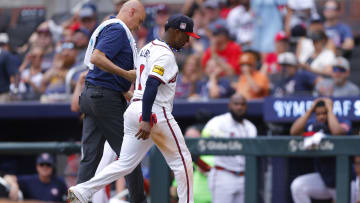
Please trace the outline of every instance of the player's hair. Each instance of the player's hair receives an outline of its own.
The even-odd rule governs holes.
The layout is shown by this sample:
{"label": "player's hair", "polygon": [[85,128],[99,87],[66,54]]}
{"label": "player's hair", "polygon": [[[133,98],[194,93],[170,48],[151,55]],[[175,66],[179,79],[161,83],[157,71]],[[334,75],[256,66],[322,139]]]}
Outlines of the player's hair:
{"label": "player's hair", "polygon": [[321,100],[317,102],[315,106],[315,109],[319,107],[325,107],[325,102],[322,100]]}

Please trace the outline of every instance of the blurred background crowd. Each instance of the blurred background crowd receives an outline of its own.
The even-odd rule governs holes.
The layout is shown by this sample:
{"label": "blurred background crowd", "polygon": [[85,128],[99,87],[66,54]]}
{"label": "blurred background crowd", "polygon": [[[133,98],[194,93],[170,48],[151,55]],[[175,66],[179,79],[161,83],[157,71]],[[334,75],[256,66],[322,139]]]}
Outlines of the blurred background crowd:
{"label": "blurred background crowd", "polygon": [[[183,0],[180,4],[168,1],[145,3],[147,18],[135,34],[138,50],[149,42],[164,35],[167,18],[172,14],[181,12],[193,18],[195,25],[195,32],[202,37],[198,40],[191,38],[189,43],[183,50],[175,53],[180,72],[178,76],[175,100],[190,101],[207,101],[223,98],[229,98],[235,93],[240,93],[248,101],[260,100],[268,96],[280,97],[295,96],[333,97],[359,97],[360,53],[359,45],[360,39],[359,14],[360,2],[356,0],[339,1],[335,0]],[[111,0],[112,12],[104,12],[99,10],[99,1],[82,0],[78,2],[71,10],[64,13],[49,16],[44,8],[19,9],[10,9],[0,8],[0,102],[38,101],[42,103],[69,102],[75,91],[78,95],[87,72],[87,68],[82,62],[92,33],[102,21],[117,13],[126,0]],[[55,202],[64,202],[66,187],[74,184],[80,155],[73,155],[57,161],[67,165],[56,165],[55,158],[48,154],[43,154],[37,158],[28,160],[22,159],[23,163],[33,164],[23,168],[11,158],[2,157],[0,165],[0,184],[3,179],[7,183],[5,188],[10,199],[38,199],[45,194],[52,194],[47,200],[56,197]],[[259,135],[265,134],[268,127],[273,133],[299,135],[305,132],[308,126],[282,126],[262,123],[256,126]],[[314,171],[313,159],[291,159],[289,163],[289,175],[291,180],[302,174]],[[212,115],[200,113],[193,119],[200,122],[182,130],[187,137],[199,137],[204,133],[203,128]],[[342,129],[340,133],[326,132],[328,134],[357,134],[349,122],[339,120],[336,126]],[[332,110],[332,102],[325,99],[320,106],[316,107],[328,112]],[[45,124],[33,123],[25,125],[30,128],[46,129]],[[143,165],[144,177],[149,178],[149,159]],[[75,96],[71,107],[74,112],[79,112],[77,96]],[[360,158],[355,157],[356,174],[360,177]],[[176,203],[176,182],[169,192]],[[119,192],[125,188],[124,179],[116,183]],[[56,178],[55,168],[59,170],[66,180]],[[299,188],[303,186],[294,184],[285,190],[290,194],[290,189]],[[30,171],[39,175],[15,176],[12,174],[25,174]],[[330,173],[329,177],[334,178],[336,173],[330,170],[325,170],[325,175]],[[47,136],[43,141],[54,141],[55,137]],[[76,139],[64,136],[60,139],[68,141]],[[314,107],[309,113],[318,115]],[[54,132],[54,134],[62,136],[63,131]],[[27,142],[37,138],[26,137]],[[317,130],[330,127],[321,125]],[[74,124],[65,127],[75,129]],[[289,202],[293,201],[288,194]],[[263,121],[259,118],[255,123]],[[30,166],[37,167],[29,170]]]}
{"label": "blurred background crowd", "polygon": [[[243,94],[248,100],[259,99],[269,95],[279,96],[296,95],[333,96],[359,96],[359,83],[355,80],[360,72],[357,70],[358,58],[357,44],[359,36],[355,26],[351,26],[343,19],[345,8],[344,1],[285,0],[222,0],[186,0],[183,5],[169,4],[147,4],[147,19],[136,34],[138,49],[154,39],[163,37],[166,20],[173,13],[182,12],[194,19],[196,32],[202,37],[198,40],[194,39],[180,52],[175,54],[181,71],[177,84],[176,99],[205,100],[227,98],[235,92]],[[86,70],[83,60],[90,36],[99,23],[110,16],[116,14],[125,0],[114,0],[114,13],[99,13],[95,3],[84,1],[66,15],[57,16],[47,19],[38,11],[36,18],[29,19],[21,13],[13,14],[7,22],[4,16],[0,30],[0,63],[1,67],[0,78],[0,102],[29,100],[45,102],[68,101],[82,72]]]}

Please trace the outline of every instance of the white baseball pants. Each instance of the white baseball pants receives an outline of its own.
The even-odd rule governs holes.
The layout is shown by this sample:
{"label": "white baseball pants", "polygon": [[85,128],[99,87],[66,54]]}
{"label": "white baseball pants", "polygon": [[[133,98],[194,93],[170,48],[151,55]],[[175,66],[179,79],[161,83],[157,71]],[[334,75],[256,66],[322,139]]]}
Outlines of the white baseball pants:
{"label": "white baseball pants", "polygon": [[244,191],[245,177],[243,176],[239,176],[235,175],[230,172],[222,170],[218,170],[214,168],[212,168],[209,174],[208,179],[208,185],[212,195],[212,203],[243,203],[244,201]]}
{"label": "white baseball pants", "polygon": [[[293,201],[296,203],[311,203],[311,198],[313,199],[320,200],[331,199],[335,200],[336,198],[336,191],[335,189],[329,188],[326,186],[319,173],[312,173],[308,174],[302,175],[294,179],[292,183],[291,184],[291,190]],[[356,201],[356,186],[355,181],[351,181],[351,203],[355,203]]]}
{"label": "white baseball pants", "polygon": [[157,117],[157,123],[152,130],[151,137],[146,140],[138,140],[135,136],[139,128],[139,119],[141,115],[142,107],[142,101],[138,101],[130,104],[130,105],[124,114],[124,136],[119,159],[113,162],[88,181],[80,184],[75,187],[76,190],[81,193],[82,197],[87,200],[96,192],[108,184],[130,173],[141,161],[149,150],[155,143],[165,158],[170,168],[173,170],[178,186],[177,190],[179,198],[179,203],[193,203],[193,172],[191,155],[187,148],[183,135],[177,123],[171,114],[165,110],[165,108],[157,108],[153,107],[153,113],[155,113]]}
{"label": "white baseball pants", "polygon": [[[106,141],[104,145],[103,155],[100,161],[95,174],[97,174],[102,170],[108,165],[114,161],[116,160],[117,156],[115,152],[112,149],[107,141]],[[102,188],[102,189],[95,193],[92,198],[92,202],[101,203],[108,203],[110,198],[107,196],[105,188]]]}

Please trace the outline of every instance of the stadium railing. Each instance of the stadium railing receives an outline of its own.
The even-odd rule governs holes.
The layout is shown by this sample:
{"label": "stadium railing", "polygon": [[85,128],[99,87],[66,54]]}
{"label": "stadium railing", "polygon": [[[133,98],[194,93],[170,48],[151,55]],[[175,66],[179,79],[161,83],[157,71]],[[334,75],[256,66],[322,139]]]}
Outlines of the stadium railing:
{"label": "stadium railing", "polygon": [[[245,191],[245,202],[254,203],[259,203],[259,198],[258,179],[259,161],[260,157],[311,157],[336,156],[336,202],[341,203],[348,203],[350,199],[351,156],[360,155],[360,136],[337,136],[327,137],[322,140],[319,145],[309,150],[304,147],[304,139],[300,137],[276,136],[270,137],[259,137],[250,139],[240,138],[225,139],[221,138],[195,139],[186,139],[187,146],[192,154],[197,155],[242,155],[246,156]],[[43,152],[60,153],[65,154],[80,153],[80,144],[68,142],[36,142],[32,143],[26,142],[7,142],[5,143],[0,143],[0,154],[3,155],[37,154]],[[150,168],[151,202],[164,203],[169,201],[169,189],[170,177],[164,174],[169,174],[169,170],[159,150],[152,150],[150,157]]]}

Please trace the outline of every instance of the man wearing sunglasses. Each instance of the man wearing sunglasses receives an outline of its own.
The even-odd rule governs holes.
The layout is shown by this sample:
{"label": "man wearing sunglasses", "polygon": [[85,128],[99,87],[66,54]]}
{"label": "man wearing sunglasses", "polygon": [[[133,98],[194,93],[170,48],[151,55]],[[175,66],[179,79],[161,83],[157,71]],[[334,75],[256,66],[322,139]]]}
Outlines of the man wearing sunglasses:
{"label": "man wearing sunglasses", "polygon": [[18,176],[18,183],[20,188],[23,193],[24,199],[39,200],[43,201],[60,202],[65,202],[66,200],[67,187],[63,179],[56,177],[54,169],[55,165],[54,159],[49,153],[44,153],[39,155],[36,161],[36,166],[37,174],[30,175]]}
{"label": "man wearing sunglasses", "polygon": [[348,78],[350,74],[350,65],[348,61],[344,58],[342,57],[337,57],[336,60],[335,64],[332,68],[332,72],[331,77],[330,79],[325,79],[320,82],[316,85],[315,91],[315,95],[322,96],[342,97],[351,96],[359,96],[360,92],[359,87],[358,87],[352,82],[348,80]]}

